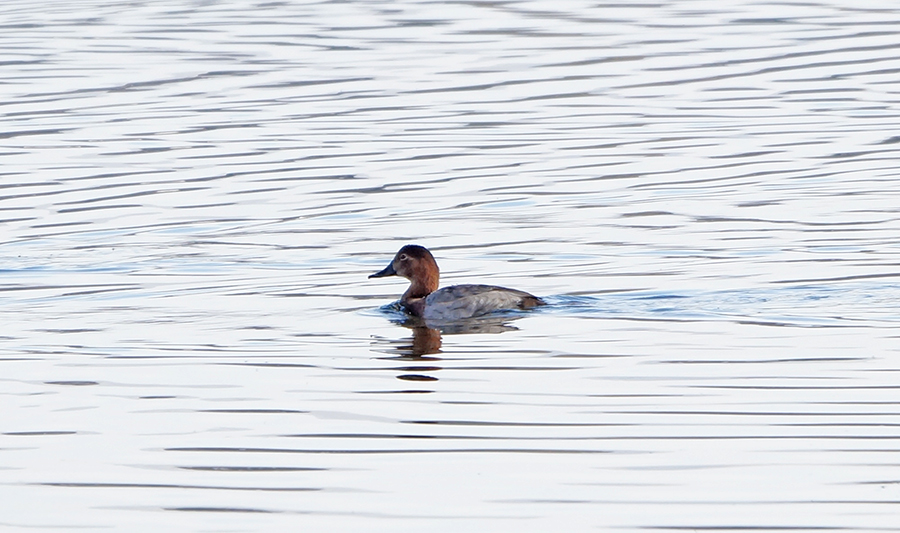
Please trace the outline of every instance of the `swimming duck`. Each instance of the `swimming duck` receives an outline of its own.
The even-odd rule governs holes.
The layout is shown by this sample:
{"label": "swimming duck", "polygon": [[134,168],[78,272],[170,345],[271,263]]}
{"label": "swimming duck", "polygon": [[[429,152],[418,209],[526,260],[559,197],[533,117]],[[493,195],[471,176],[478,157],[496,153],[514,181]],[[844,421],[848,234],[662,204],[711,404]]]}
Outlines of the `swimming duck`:
{"label": "swimming duck", "polygon": [[526,309],[546,304],[541,299],[523,291],[490,285],[457,285],[438,290],[439,282],[439,269],[433,255],[424,247],[417,245],[406,245],[401,248],[387,267],[368,278],[377,278],[398,275],[409,280],[411,284],[401,297],[400,303],[409,314],[427,319],[438,320],[454,320],[475,317],[499,310]]}

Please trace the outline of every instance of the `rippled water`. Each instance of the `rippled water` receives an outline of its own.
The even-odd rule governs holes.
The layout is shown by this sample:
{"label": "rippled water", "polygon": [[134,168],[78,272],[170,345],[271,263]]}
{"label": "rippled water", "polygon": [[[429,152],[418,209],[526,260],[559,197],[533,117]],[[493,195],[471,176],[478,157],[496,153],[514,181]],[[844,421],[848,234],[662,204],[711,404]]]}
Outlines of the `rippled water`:
{"label": "rippled water", "polygon": [[[767,2],[740,0],[637,3],[555,2],[113,2],[98,0],[1,5],[0,162],[0,390],[5,408],[0,427],[0,527],[13,531],[259,531],[842,530],[900,530],[900,333],[900,107],[900,16],[893,1]],[[483,282],[520,288],[547,298],[545,308],[436,329],[408,323],[388,305],[405,289],[401,279],[367,280],[409,241],[432,248],[447,283]]]}

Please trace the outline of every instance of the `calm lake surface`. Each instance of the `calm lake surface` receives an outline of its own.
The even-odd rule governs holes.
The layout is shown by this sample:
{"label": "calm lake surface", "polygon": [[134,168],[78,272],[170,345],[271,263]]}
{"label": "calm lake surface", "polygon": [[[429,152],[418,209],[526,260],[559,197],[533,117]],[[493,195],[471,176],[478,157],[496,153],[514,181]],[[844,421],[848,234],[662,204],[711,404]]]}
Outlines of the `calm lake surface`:
{"label": "calm lake surface", "polygon": [[[900,531],[900,12],[895,1],[441,2],[57,1],[0,5],[0,229],[0,529],[7,531],[718,531]],[[442,268],[442,282],[503,284],[543,296],[547,307],[439,329],[409,327],[390,306],[407,286],[400,278],[367,280],[407,242],[429,246]]]}

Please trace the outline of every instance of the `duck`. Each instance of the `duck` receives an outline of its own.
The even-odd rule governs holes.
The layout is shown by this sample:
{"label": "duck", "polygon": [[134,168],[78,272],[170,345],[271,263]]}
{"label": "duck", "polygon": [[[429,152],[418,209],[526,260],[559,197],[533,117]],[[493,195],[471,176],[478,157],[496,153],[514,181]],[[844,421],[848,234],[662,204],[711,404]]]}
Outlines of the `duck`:
{"label": "duck", "polygon": [[398,301],[407,314],[427,320],[456,320],[476,317],[503,310],[529,309],[546,304],[543,300],[524,291],[491,285],[469,284],[451,286],[439,289],[439,268],[431,252],[425,247],[413,243],[404,246],[397,252],[389,265],[381,271],[370,275],[368,279],[395,276],[400,276],[410,281],[410,285]]}

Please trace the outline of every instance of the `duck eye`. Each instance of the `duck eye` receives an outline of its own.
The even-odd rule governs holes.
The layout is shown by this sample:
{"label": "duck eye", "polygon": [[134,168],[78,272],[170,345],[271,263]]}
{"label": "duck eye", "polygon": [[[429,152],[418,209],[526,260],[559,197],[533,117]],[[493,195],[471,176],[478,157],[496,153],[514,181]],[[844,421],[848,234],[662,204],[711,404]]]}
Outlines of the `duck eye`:
{"label": "duck eye", "polygon": [[406,254],[401,254],[398,259],[401,261],[406,261],[408,258]]}

